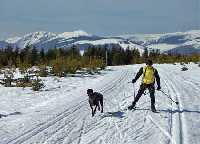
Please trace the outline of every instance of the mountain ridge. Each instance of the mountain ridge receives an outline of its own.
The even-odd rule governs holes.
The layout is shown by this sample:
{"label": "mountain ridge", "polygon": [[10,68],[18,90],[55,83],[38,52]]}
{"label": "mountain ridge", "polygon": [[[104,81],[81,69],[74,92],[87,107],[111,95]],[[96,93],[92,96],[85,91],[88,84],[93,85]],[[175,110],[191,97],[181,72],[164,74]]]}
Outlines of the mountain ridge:
{"label": "mountain ridge", "polygon": [[65,32],[58,34],[50,32],[40,31],[27,34],[21,37],[16,37],[7,39],[3,41],[0,41],[0,47],[4,48],[8,45],[11,45],[13,47],[23,48],[27,45],[34,45],[38,49],[43,49],[47,50],[51,48],[68,48],[73,45],[77,45],[82,51],[90,46],[103,46],[107,45],[111,47],[115,45],[118,45],[125,49],[129,48],[132,49],[138,49],[142,53],[144,50],[144,48],[148,48],[149,50],[158,49],[163,53],[187,54],[200,53],[200,30],[194,30],[183,32],[168,33],[158,34],[133,34],[116,36],[112,36],[106,37],[93,35],[81,30],[71,32]]}

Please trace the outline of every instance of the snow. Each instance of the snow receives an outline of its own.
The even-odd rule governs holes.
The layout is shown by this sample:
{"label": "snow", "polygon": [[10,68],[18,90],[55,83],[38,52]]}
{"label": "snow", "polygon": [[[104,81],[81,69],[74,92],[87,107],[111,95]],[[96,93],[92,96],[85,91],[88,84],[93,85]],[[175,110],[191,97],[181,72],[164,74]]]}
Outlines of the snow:
{"label": "snow", "polygon": [[71,32],[66,32],[59,34],[48,32],[43,31],[35,32],[26,35],[20,38],[20,37],[9,38],[9,39],[0,42],[0,47],[4,47],[9,44],[15,48],[16,47],[23,48],[27,45],[33,45],[40,50],[42,48],[46,51],[49,49],[57,47],[62,48],[68,48],[72,46],[77,44],[82,51],[90,45],[97,45],[114,44],[118,44],[124,49],[128,48],[133,49],[135,48],[139,50],[142,55],[145,46],[154,49],[160,49],[161,52],[170,52],[174,50],[180,54],[185,54],[200,53],[200,30],[194,30],[183,32],[166,33],[158,34],[141,34],[123,35],[115,37],[112,36],[108,37],[101,37],[90,34],[82,30],[79,30]]}
{"label": "snow", "polygon": [[[162,90],[168,94],[172,99],[179,102],[179,106],[174,103],[161,92],[156,91],[156,107],[159,113],[152,113],[150,110],[150,99],[148,95],[143,95],[137,104],[137,109],[134,111],[128,111],[124,110],[133,100],[133,85],[129,83],[142,65],[135,65],[111,67],[97,75],[82,75],[74,77],[67,77],[63,78],[53,77],[42,78],[46,86],[41,92],[34,92],[29,88],[22,89],[13,87],[11,88],[0,87],[0,113],[2,116],[0,119],[0,144],[29,144],[33,143],[50,144],[58,143],[71,144],[100,144],[98,143],[107,144],[159,144],[199,144],[200,138],[200,106],[199,91],[200,93],[199,67],[195,64],[188,64],[189,71],[181,71],[182,66],[178,64],[174,65],[170,64],[161,64],[153,66],[159,71],[161,79],[161,84]],[[86,90],[91,87],[96,91],[101,92],[104,96],[104,114],[98,113],[92,118],[91,113],[87,100]],[[137,91],[140,85],[140,79],[134,86]]]}
{"label": "snow", "polygon": [[200,30],[190,30],[192,31],[180,32],[169,33],[153,34],[134,34],[130,35],[132,34],[123,35],[119,36],[127,39],[130,39],[136,41],[142,41],[146,44],[153,42],[157,42],[158,40],[162,38],[163,39],[168,38],[166,37],[179,36],[185,36],[185,39],[190,39],[190,40],[194,39],[198,37],[200,37]]}
{"label": "snow", "polygon": [[112,43],[113,44],[117,44],[121,41],[118,39],[102,39],[100,40],[91,41],[87,40],[80,41],[74,44],[83,44],[88,43],[94,45],[98,45],[111,44]]}
{"label": "snow", "polygon": [[28,45],[34,45],[36,48],[41,49],[48,50],[48,49],[57,47],[62,48],[68,48],[74,45],[78,44],[81,50],[85,51],[83,50],[88,47],[86,45],[90,44],[91,45],[97,45],[114,44],[118,44],[123,48],[125,49],[129,47],[131,49],[135,49],[133,48],[139,49],[139,50],[142,54],[143,50],[143,46],[138,45],[123,39],[124,38],[116,38],[108,37],[106,38],[102,37],[98,37],[87,33],[87,32],[80,30],[77,31],[71,32],[66,32],[59,34],[52,33],[43,31],[36,32],[28,34],[20,38],[21,37],[12,38],[5,40],[16,47],[23,48]]}
{"label": "snow", "polygon": [[118,44],[124,49],[128,49],[126,48],[133,49],[138,49],[141,54],[142,54],[144,50],[143,51],[143,46],[138,45],[130,42],[125,42],[124,40],[115,38],[105,38],[107,39],[93,40],[94,41],[87,40],[79,41],[74,44],[84,44],[99,45],[114,44]]}
{"label": "snow", "polygon": [[[196,49],[196,52],[198,52],[200,48],[200,30],[190,30],[192,31],[180,32],[169,33],[157,34],[142,34],[124,35],[123,35],[119,37],[125,38],[136,43],[140,44],[140,45],[148,47],[152,49],[158,49],[162,52],[166,52],[179,48],[181,54],[187,54],[190,50],[192,54],[194,51],[193,49]],[[187,48],[189,49],[186,49]]]}
{"label": "snow", "polygon": [[160,37],[164,35],[165,34],[134,34],[130,35],[123,35],[119,36],[121,37],[132,40],[138,42],[143,42],[144,44],[149,43],[153,41],[158,41]]}
{"label": "snow", "polygon": [[22,37],[18,37],[10,38],[6,40],[5,41],[9,43],[14,44],[21,48],[23,48],[27,45],[35,45],[39,46],[43,44],[50,43],[52,42],[53,44],[49,44],[51,47],[52,49],[52,45],[55,47],[54,41],[64,40],[76,37],[85,36],[91,36],[91,37],[93,36],[83,31],[79,30],[80,31],[69,32],[65,32],[61,34],[57,34],[49,32],[41,31],[31,33],[27,34]]}
{"label": "snow", "polygon": [[178,47],[178,45],[172,44],[154,44],[146,46],[150,49],[160,49],[160,51],[161,53],[172,49]]}
{"label": "snow", "polygon": [[13,38],[9,38],[5,41],[8,43],[9,43],[13,44],[18,42],[21,38],[22,37],[11,37]]}
{"label": "snow", "polygon": [[50,32],[40,31],[38,32],[30,33],[25,35],[22,37],[21,38],[13,39],[12,38],[7,40],[8,41],[11,43],[16,45],[17,47],[22,48],[26,47],[28,45],[34,45],[38,43],[42,43],[46,41],[51,40],[56,38],[56,34]]}
{"label": "snow", "polygon": [[127,48],[131,49],[129,50],[138,49],[141,55],[142,55],[144,51],[144,47],[133,43],[127,43],[129,44],[125,43],[120,43],[120,46],[124,49],[129,49]]}
{"label": "snow", "polygon": [[84,36],[93,36],[84,31],[80,30],[77,31],[71,32],[65,32],[63,33],[58,35],[58,37],[67,38],[77,37]]}

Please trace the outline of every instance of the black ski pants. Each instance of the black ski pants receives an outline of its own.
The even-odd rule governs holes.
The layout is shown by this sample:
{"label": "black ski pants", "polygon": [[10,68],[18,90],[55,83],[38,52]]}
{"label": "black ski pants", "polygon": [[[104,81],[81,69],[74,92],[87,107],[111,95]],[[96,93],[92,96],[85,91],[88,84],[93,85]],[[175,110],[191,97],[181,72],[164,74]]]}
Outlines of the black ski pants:
{"label": "black ski pants", "polygon": [[137,94],[133,103],[134,107],[135,105],[138,101],[146,89],[148,89],[150,94],[151,102],[151,108],[155,108],[155,88],[154,84],[143,84],[143,82],[140,86],[140,88]]}

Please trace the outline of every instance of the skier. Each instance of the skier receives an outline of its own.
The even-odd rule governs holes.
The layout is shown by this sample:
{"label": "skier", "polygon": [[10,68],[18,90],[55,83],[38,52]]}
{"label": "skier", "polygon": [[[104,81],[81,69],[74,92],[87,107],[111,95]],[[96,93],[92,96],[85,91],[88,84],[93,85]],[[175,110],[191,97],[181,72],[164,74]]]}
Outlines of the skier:
{"label": "skier", "polygon": [[157,70],[152,66],[153,64],[152,59],[151,61],[150,59],[146,61],[146,66],[141,68],[140,69],[136,76],[132,81],[132,83],[135,83],[142,74],[143,74],[142,82],[140,86],[140,88],[136,96],[134,101],[133,101],[132,105],[131,105],[127,108],[130,110],[134,109],[135,106],[138,101],[146,89],[148,88],[150,94],[151,102],[151,108],[152,112],[156,112],[155,103],[155,88],[154,83],[155,85],[155,80],[156,78],[157,86],[157,90],[159,90],[161,89],[160,84],[160,78]]}

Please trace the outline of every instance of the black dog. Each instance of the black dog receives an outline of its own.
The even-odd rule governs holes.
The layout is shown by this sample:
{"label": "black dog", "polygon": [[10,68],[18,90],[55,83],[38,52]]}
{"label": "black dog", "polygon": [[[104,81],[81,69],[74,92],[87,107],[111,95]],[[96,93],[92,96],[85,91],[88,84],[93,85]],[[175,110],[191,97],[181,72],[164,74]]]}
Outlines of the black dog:
{"label": "black dog", "polygon": [[[92,111],[92,115],[93,117],[96,112],[96,108],[98,107],[99,112],[100,110],[100,105],[101,107],[101,113],[103,113],[103,95],[97,92],[93,92],[93,90],[92,89],[88,89],[87,92],[87,93],[89,97],[89,101],[90,107]],[[94,110],[93,107],[93,106],[95,106]]]}

